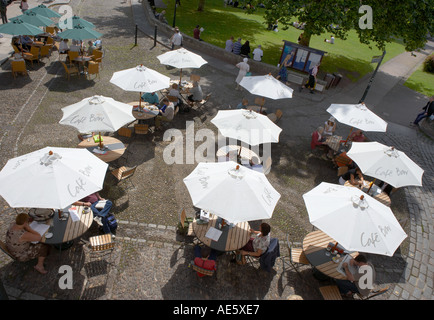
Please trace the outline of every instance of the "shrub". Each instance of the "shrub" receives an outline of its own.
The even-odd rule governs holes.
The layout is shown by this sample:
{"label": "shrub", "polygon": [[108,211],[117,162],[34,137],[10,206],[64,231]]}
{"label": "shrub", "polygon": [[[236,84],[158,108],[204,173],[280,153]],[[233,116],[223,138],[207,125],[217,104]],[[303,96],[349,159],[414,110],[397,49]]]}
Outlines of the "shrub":
{"label": "shrub", "polygon": [[423,69],[425,72],[434,73],[434,54],[432,54],[426,58],[424,62],[424,66]]}

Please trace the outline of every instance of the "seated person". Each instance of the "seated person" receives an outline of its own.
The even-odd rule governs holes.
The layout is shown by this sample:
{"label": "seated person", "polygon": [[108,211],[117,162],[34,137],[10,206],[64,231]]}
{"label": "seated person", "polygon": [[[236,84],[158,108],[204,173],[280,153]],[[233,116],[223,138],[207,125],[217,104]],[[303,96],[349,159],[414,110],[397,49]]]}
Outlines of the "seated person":
{"label": "seated person", "polygon": [[22,47],[30,52],[31,46],[33,43],[33,41],[29,36],[25,35],[19,37],[19,41]]}
{"label": "seated person", "polygon": [[244,98],[243,98],[241,103],[238,104],[236,108],[237,109],[247,109],[248,104],[248,100]]}
{"label": "seated person", "polygon": [[347,180],[350,184],[354,186],[359,187],[363,186],[365,180],[361,171],[360,168],[356,167],[354,168],[349,170],[339,178],[339,183],[343,186]]}
{"label": "seated person", "polygon": [[62,39],[64,40],[59,43],[59,53],[63,53],[64,54],[68,53],[69,49],[70,50],[68,45],[68,41],[70,40],[66,39]]}
{"label": "seated person", "polygon": [[[73,205],[80,206],[86,206],[91,208],[92,212],[96,215],[95,220],[98,224],[102,225],[102,229],[105,234],[111,233],[107,218],[108,218],[112,204],[112,202],[101,197],[98,192],[89,195],[78,201],[73,203]],[[99,201],[105,201],[106,201],[104,208],[101,209],[95,208]],[[100,219],[96,218],[99,217]]]}
{"label": "seated person", "polygon": [[170,90],[169,91],[168,95],[170,96],[177,97],[178,99],[178,101],[173,102],[174,107],[178,105],[178,104],[182,104],[182,99],[183,99],[179,91],[179,87],[178,84],[174,83],[173,84]]}
{"label": "seated person", "polygon": [[70,51],[80,52],[81,47],[80,46],[80,42],[76,40],[74,40],[73,39],[72,44],[70,47]]}
{"label": "seated person", "polygon": [[169,122],[173,120],[174,114],[174,104],[170,102],[167,98],[164,98],[161,103],[161,107],[159,109],[159,113],[160,114],[155,117],[155,126],[158,131],[161,127],[161,121]]}
{"label": "seated person", "polygon": [[147,92],[149,93],[144,93],[141,97],[142,101],[146,102],[153,105],[158,105],[159,103],[159,97],[157,93],[155,92]]}
{"label": "seated person", "polygon": [[[354,293],[358,293],[364,296],[368,296],[372,289],[368,285],[369,283],[373,284],[375,280],[375,270],[372,264],[368,262],[366,256],[360,254],[355,258],[350,260],[349,263],[346,262],[342,265],[346,274],[346,280],[335,279],[336,284],[338,287],[341,294],[347,296],[351,297]],[[359,269],[364,266],[370,267],[367,271]],[[360,279],[363,277],[370,276],[368,275],[372,275],[372,279]],[[363,286],[359,285],[363,282]]]}
{"label": "seated person", "polygon": [[93,52],[96,48],[93,42],[89,40],[88,43],[89,46],[88,47],[87,52],[88,56],[92,56]]}
{"label": "seated person", "polygon": [[95,40],[93,44],[94,44],[94,45],[97,50],[101,50],[102,48],[102,40],[98,39],[96,40]]}
{"label": "seated person", "polygon": [[19,37],[13,37],[12,40],[12,45],[17,47],[19,51],[23,52],[27,52],[30,50],[24,49],[19,40]]}
{"label": "seated person", "polygon": [[311,143],[311,147],[312,153],[318,146],[318,148],[323,150],[325,152],[324,153],[321,157],[325,160],[332,159],[333,150],[325,144],[325,138],[323,137],[324,131],[324,127],[319,126],[321,127],[316,128],[318,129],[312,133]]}
{"label": "seated person", "polygon": [[[213,250],[208,247],[201,247],[197,244],[194,248],[194,252],[195,256],[194,263],[195,265],[204,269],[211,270],[216,270],[216,263],[217,251]],[[197,276],[201,277],[205,276],[205,275],[199,272],[197,272]]]}
{"label": "seated person", "polygon": [[32,242],[41,241],[41,235],[29,226],[29,215],[22,213],[17,215],[15,222],[9,228],[6,235],[6,246],[8,250],[15,259],[19,261],[24,262],[37,258],[37,264],[33,267],[42,274],[46,274],[48,271],[44,267],[44,262],[50,251],[50,246],[42,243],[33,244]]}
{"label": "seated person", "polygon": [[325,123],[324,126],[324,135],[328,135],[332,136],[334,133],[336,129],[336,123],[335,118],[331,116]]}
{"label": "seated person", "polygon": [[192,94],[188,96],[188,100],[193,103],[193,102],[202,101],[203,99],[203,93],[201,87],[197,81],[194,81],[193,83],[193,87],[190,92]]}
{"label": "seated person", "polygon": [[256,231],[250,228],[250,232],[255,234],[255,237],[250,239],[248,243],[238,252],[242,255],[247,255],[256,257],[260,257],[264,253],[266,252],[270,244],[270,232],[271,228],[269,224],[265,223],[261,223],[260,227],[260,231]]}
{"label": "seated person", "polygon": [[351,134],[350,137],[350,141],[357,142],[365,142],[366,139],[361,130],[357,130]]}

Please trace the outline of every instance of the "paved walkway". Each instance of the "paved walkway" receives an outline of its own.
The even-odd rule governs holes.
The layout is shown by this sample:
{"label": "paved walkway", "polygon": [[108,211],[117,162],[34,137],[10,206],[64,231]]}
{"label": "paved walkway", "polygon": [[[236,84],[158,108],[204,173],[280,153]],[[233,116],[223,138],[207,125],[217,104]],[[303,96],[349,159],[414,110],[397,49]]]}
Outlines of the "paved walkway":
{"label": "paved walkway", "polygon": [[[32,294],[30,286],[5,286],[10,298],[25,299],[70,299],[75,296],[84,299],[212,299],[257,299],[264,300],[285,299],[297,294],[307,299],[320,299],[315,288],[305,283],[316,283],[308,270],[304,270],[305,281],[301,280],[292,274],[284,272],[281,263],[276,264],[275,270],[271,275],[261,274],[263,281],[254,288],[245,286],[251,279],[251,270],[240,273],[240,268],[229,263],[226,256],[222,258],[220,279],[230,279],[230,281],[221,281],[215,292],[204,290],[208,285],[203,278],[199,283],[191,272],[186,271],[188,262],[192,259],[190,246],[182,247],[170,241],[175,228],[162,225],[152,225],[129,221],[120,221],[122,232],[117,240],[122,244],[121,249],[115,251],[111,259],[117,270],[108,271],[108,266],[104,264],[87,264],[77,280],[77,287],[85,291],[68,293],[54,289],[52,283],[40,283],[50,292],[50,296]],[[422,188],[406,188],[405,196],[410,210],[410,244],[408,256],[395,258],[400,259],[395,265],[378,266],[379,273],[386,283],[394,275],[401,274],[399,278],[393,279],[396,284],[388,294],[380,298],[408,300],[415,299],[433,300],[434,233],[433,226],[434,207],[432,198],[433,184],[432,164],[434,159],[433,142],[415,129],[408,127],[408,119],[412,119],[426,98],[402,86],[403,79],[416,67],[423,57],[423,52],[415,58],[403,55],[391,60],[382,67],[365,102],[389,122],[388,132],[384,134],[369,134],[370,139],[394,146],[410,155],[425,171]],[[331,102],[340,102],[351,103],[360,98],[370,77],[367,76],[359,82],[312,98],[310,94],[300,94],[293,98],[298,103],[305,103],[310,110],[298,111],[297,116],[305,117],[312,123],[321,123],[324,115],[315,115],[316,110],[324,111]],[[26,265],[9,267],[2,269],[4,279],[15,279],[10,283],[30,283],[34,276]],[[136,0],[132,0],[131,5],[134,21],[141,31],[153,35],[153,29],[144,17],[142,5]],[[62,254],[61,261],[76,266],[81,266],[89,253],[79,247]],[[206,55],[205,59],[219,72],[237,75],[233,66]],[[159,41],[166,44],[168,35],[159,34]],[[282,121],[282,125],[294,115],[289,112]],[[304,124],[300,124],[294,129],[305,132]],[[234,287],[229,289],[224,287],[229,282]],[[394,68],[394,64],[400,65],[400,69]],[[405,265],[401,270],[402,259]],[[288,287],[281,285],[290,283]],[[281,245],[283,251],[284,241]]]}

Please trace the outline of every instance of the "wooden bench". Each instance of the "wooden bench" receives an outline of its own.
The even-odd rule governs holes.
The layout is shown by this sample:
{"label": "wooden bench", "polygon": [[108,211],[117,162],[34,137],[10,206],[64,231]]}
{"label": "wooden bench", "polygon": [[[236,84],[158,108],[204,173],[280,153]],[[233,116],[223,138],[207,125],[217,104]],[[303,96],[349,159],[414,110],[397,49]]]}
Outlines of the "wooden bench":
{"label": "wooden bench", "polygon": [[325,286],[319,287],[319,289],[325,301],[326,300],[342,300],[342,297],[338,288],[336,285],[328,285],[330,286]]}
{"label": "wooden bench", "polygon": [[288,73],[287,76],[287,81],[293,83],[300,85],[304,84],[306,82],[306,78],[298,75],[296,75],[292,73]]}

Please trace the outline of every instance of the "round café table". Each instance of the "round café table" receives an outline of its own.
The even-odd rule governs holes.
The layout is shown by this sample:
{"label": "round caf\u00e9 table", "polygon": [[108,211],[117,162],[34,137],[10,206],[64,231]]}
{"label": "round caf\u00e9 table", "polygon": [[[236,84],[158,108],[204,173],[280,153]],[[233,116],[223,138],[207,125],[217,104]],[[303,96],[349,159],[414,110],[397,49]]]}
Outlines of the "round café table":
{"label": "round caf\u00e9 table", "polygon": [[[218,229],[217,222],[220,218],[215,215],[210,213],[210,217],[208,223],[201,223],[201,220],[195,218],[193,222],[193,230],[196,236],[202,243],[211,248],[221,252],[234,251],[239,249],[245,246],[249,240],[251,235],[250,231],[250,226],[248,222],[242,222],[237,224],[233,226],[227,225],[224,226],[220,229]],[[222,232],[220,236],[217,241],[212,240],[211,238],[207,237],[207,233],[211,228],[215,228]]]}
{"label": "round caf\u00e9 table", "polygon": [[103,144],[105,153],[101,154],[94,151],[99,151],[98,147],[100,142],[94,142],[93,138],[86,139],[79,143],[78,146],[80,148],[86,148],[96,156],[105,162],[110,162],[116,160],[124,154],[126,148],[124,144],[119,140],[113,137],[107,136],[102,136]]}
{"label": "round caf\u00e9 table", "polygon": [[[92,225],[94,216],[92,210],[90,210],[86,213],[83,206],[68,206],[68,207],[60,211],[68,213],[68,217],[64,220],[59,217],[58,210],[55,210],[53,217],[45,223],[51,225],[47,232],[45,233],[40,242],[43,243],[53,245],[59,249],[64,250],[72,246],[74,240],[82,236],[90,227]],[[77,208],[77,215],[73,217],[69,210],[72,207]],[[52,233],[53,237],[46,238],[47,233]]]}
{"label": "round caf\u00e9 table", "polygon": [[[326,248],[329,242],[336,244],[335,240],[320,230],[309,233],[303,240],[303,250],[310,264],[318,271],[324,275],[336,279],[341,279],[345,281],[346,277],[336,269],[340,265],[332,260],[333,256],[331,253],[328,257],[326,254],[327,252]],[[353,258],[357,256],[358,252],[349,253]],[[343,258],[343,255],[341,255],[340,262]]]}
{"label": "round caf\u00e9 table", "polygon": [[[156,117],[159,113],[158,107],[154,106],[151,106],[147,103],[142,101],[141,103],[142,111],[138,110],[138,108],[133,108],[132,115],[138,120],[148,120],[153,118]],[[133,102],[129,102],[128,104],[133,106],[134,107],[138,107],[140,102],[139,101],[135,101]]]}

